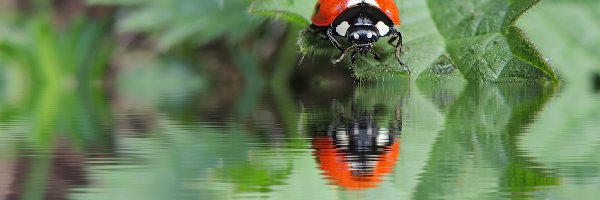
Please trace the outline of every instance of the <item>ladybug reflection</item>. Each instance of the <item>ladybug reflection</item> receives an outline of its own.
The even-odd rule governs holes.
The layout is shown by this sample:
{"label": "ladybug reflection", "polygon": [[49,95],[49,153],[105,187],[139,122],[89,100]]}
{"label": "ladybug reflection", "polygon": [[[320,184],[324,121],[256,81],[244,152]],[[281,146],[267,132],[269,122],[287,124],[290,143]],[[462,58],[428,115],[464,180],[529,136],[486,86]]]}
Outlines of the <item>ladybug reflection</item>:
{"label": "ladybug reflection", "polygon": [[335,185],[341,186],[346,189],[355,190],[360,189],[375,188],[382,179],[384,175],[391,173],[399,154],[400,146],[400,140],[399,138],[402,124],[400,111],[397,111],[394,119],[390,124],[389,128],[380,126],[374,119],[374,117],[365,113],[357,113],[349,118],[343,116],[338,122],[334,122],[330,124],[325,135],[318,135],[313,137],[312,143],[315,150],[314,154],[327,179],[331,181]]}

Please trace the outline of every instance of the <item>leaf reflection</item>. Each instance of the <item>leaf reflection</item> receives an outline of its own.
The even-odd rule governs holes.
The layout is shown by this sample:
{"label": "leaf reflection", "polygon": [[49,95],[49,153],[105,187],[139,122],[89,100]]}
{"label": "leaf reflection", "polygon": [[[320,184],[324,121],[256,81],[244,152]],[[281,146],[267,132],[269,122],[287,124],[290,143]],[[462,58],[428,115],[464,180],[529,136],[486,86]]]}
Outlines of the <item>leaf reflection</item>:
{"label": "leaf reflection", "polygon": [[550,170],[535,162],[529,157],[525,156],[523,151],[517,145],[517,139],[532,122],[534,118],[554,92],[555,88],[536,84],[499,84],[497,85],[469,85],[448,111],[446,128],[439,133],[439,137],[434,146],[424,173],[415,194],[418,198],[434,198],[447,197],[464,198],[466,194],[471,198],[481,198],[495,196],[499,194],[516,198],[523,198],[530,197],[542,187],[560,184],[560,178]]}

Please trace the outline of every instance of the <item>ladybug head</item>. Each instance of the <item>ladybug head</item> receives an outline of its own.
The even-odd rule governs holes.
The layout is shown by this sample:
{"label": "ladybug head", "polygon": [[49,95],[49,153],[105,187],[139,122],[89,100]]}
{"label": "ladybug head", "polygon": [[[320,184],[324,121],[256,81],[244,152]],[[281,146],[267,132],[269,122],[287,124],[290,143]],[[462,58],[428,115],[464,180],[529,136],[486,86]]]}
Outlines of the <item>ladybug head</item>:
{"label": "ladybug head", "polygon": [[373,48],[373,43],[377,42],[379,38],[378,31],[374,27],[370,26],[358,26],[349,28],[347,36],[348,41],[353,44],[354,48],[363,55],[371,52]]}
{"label": "ladybug head", "polygon": [[346,15],[337,19],[340,21],[334,23],[332,27],[338,35],[343,36],[353,45],[348,48],[354,49],[352,54],[353,60],[355,60],[354,55],[355,53],[359,53],[363,55],[370,53],[374,53],[373,48],[374,44],[380,39],[378,38],[386,36],[389,34],[391,28],[382,21],[378,20],[372,16],[365,15],[365,14],[360,13],[355,15]]}
{"label": "ladybug head", "polygon": [[[374,54],[376,60],[380,58],[373,48],[376,42],[382,37],[390,36],[394,38],[397,38],[399,34],[394,28],[394,21],[384,11],[380,9],[376,1],[337,1],[340,2],[346,2],[353,5],[346,5],[349,7],[335,17],[327,29],[327,36],[338,50],[340,50],[342,53],[338,59],[334,60],[334,63],[340,62],[347,53],[351,52],[352,63],[355,63],[357,53],[364,55],[371,53]],[[333,36],[338,36],[345,37],[352,46],[345,48]]]}
{"label": "ladybug head", "polygon": [[340,36],[346,37],[349,42],[357,46],[365,46],[377,42],[380,37],[388,36],[393,22],[383,13],[375,7],[365,4],[359,4],[359,5],[348,9],[343,12],[332,22],[331,27],[336,34]]}
{"label": "ladybug head", "polygon": [[364,16],[360,16],[355,19],[351,21],[351,25],[347,29],[346,37],[350,43],[352,43],[354,47],[359,52],[364,55],[365,54],[372,52],[373,44],[377,42],[380,36],[379,30],[373,24],[373,20],[368,17]]}
{"label": "ladybug head", "polygon": [[379,37],[379,34],[377,29],[373,26],[353,26],[348,29],[348,31],[347,38],[349,42],[357,45],[357,46],[370,44],[378,41]]}

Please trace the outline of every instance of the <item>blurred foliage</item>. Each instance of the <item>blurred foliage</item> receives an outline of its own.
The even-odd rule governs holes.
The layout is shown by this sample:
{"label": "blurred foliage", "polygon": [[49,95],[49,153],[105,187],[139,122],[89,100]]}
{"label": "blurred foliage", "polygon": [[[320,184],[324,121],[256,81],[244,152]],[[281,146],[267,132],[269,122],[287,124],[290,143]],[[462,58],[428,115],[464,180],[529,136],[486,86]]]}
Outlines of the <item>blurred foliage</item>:
{"label": "blurred foliage", "polygon": [[18,148],[25,149],[47,153],[53,146],[57,138],[67,138],[76,150],[97,149],[105,149],[111,147],[112,145],[105,130],[106,126],[111,124],[108,119],[110,115],[104,94],[99,87],[83,88],[69,88],[47,87],[41,88],[27,89],[13,93],[9,93],[9,96],[1,100],[2,106],[0,109],[0,125],[13,127],[16,131],[9,135],[9,137],[19,138],[20,144]]}
{"label": "blurred foliage", "polygon": [[[161,0],[155,1],[133,0],[124,1],[116,0],[86,0],[90,5],[111,6],[117,6],[116,23],[115,28],[119,37],[142,38],[151,45],[150,49],[159,51],[163,55],[184,57],[189,60],[197,59],[201,61],[194,63],[202,69],[203,73],[214,75],[205,77],[208,81],[225,82],[236,82],[241,78],[251,87],[255,88],[267,79],[279,85],[287,84],[297,60],[295,38],[292,43],[291,36],[297,34],[286,31],[288,27],[282,24],[269,23],[262,19],[249,14],[247,10],[252,0],[231,0],[208,1],[186,0]],[[124,48],[139,47],[131,44],[121,44]]]}
{"label": "blurred foliage", "polygon": [[57,29],[49,17],[42,15],[31,17],[23,21],[13,22],[4,27],[7,34],[3,34],[0,38],[0,58],[10,65],[26,68],[26,74],[31,76],[31,80],[37,83],[42,82],[49,84],[58,84],[70,78],[84,85],[101,79],[108,64],[114,44],[105,36],[110,30],[110,24],[108,20],[89,21],[80,17],[62,30]]}
{"label": "blurred foliage", "polygon": [[123,95],[132,100],[142,102],[159,107],[167,106],[173,104],[178,105],[184,103],[197,93],[201,93],[207,89],[205,78],[199,73],[193,70],[195,65],[184,59],[178,59],[173,57],[163,56],[157,56],[151,53],[145,52],[137,52],[128,54],[122,55],[122,65],[127,66],[120,73],[116,75],[115,85]]}
{"label": "blurred foliage", "polygon": [[305,12],[314,10],[314,8],[316,1],[299,1],[295,0],[287,1],[260,0],[257,0],[250,6],[249,11],[251,13],[258,14],[287,20],[301,26],[305,26],[311,23],[309,20],[312,14],[313,13]]}
{"label": "blurred foliage", "polygon": [[537,161],[553,169],[566,178],[563,182],[575,184],[564,184],[552,191],[550,198],[559,199],[569,198],[576,194],[582,199],[596,199],[598,195],[599,182],[600,160],[597,154],[600,150],[598,129],[600,122],[600,97],[594,87],[593,79],[600,74],[600,58],[596,55],[600,54],[600,23],[599,16],[600,2],[583,0],[572,1],[562,0],[546,0],[541,3],[539,7],[518,24],[531,35],[533,41],[551,61],[567,82],[560,96],[554,99],[540,115],[539,120],[531,126],[531,134],[524,135],[520,140],[519,147],[531,149],[526,153]]}
{"label": "blurred foliage", "polygon": [[[244,13],[250,1],[197,1],[111,1],[89,0],[93,3],[121,6],[117,26],[120,32],[149,33],[167,54],[114,51],[116,36],[112,34],[110,19],[94,20],[78,17],[63,27],[57,27],[47,14],[0,18],[0,145],[6,157],[32,157],[29,153],[49,155],[57,138],[67,138],[74,148],[85,153],[85,169],[92,183],[69,190],[73,199],[228,199],[250,197],[278,199],[342,199],[360,197],[379,199],[431,197],[470,199],[502,197],[517,199],[533,197],[567,199],[576,194],[582,198],[595,199],[600,181],[598,152],[599,96],[590,89],[589,77],[598,74],[598,21],[600,4],[595,1],[547,0],[518,22],[569,82],[558,96],[553,86],[538,84],[464,84],[464,78],[474,82],[501,78],[463,77],[458,71],[442,72],[453,63],[465,74],[462,62],[509,58],[521,63],[512,43],[524,37],[507,34],[512,21],[479,14],[495,3],[504,8],[497,11],[518,15],[519,6],[507,7],[507,1],[487,1],[471,7],[451,1],[400,1],[409,48],[404,56],[420,79],[415,83],[405,79],[372,83],[318,85],[327,88],[319,94],[294,93],[287,88],[287,76],[296,65],[296,43],[298,26],[290,29],[275,60],[265,64],[258,58],[257,49],[216,49],[222,45],[208,45],[214,41],[239,42],[264,23]],[[385,125],[399,106],[404,117],[401,154],[393,173],[385,176],[379,188],[354,193],[333,188],[323,177],[309,144],[312,125],[329,125],[333,109],[345,108],[345,114],[353,105],[378,116],[377,122]],[[312,10],[313,2],[266,0],[252,5],[251,12],[282,18],[304,26],[308,23],[306,16],[286,12],[285,7],[297,11]],[[30,185],[26,190],[34,197],[41,197],[54,172],[48,157],[40,156],[30,162],[31,173],[24,179]],[[481,22],[490,22],[490,29],[454,29],[462,26],[440,26],[444,7],[458,6]],[[197,68],[220,68],[233,67],[251,78],[245,83],[226,84],[209,81],[220,74]],[[470,42],[482,59],[461,61],[459,54],[470,49],[455,48],[464,35],[485,33],[482,37]],[[219,53],[177,55],[176,46],[197,46],[202,44]],[[485,42],[500,40],[505,57],[497,57],[486,50]],[[274,84],[267,87],[261,75],[262,70],[274,70]],[[116,69],[114,80],[106,70],[109,66]],[[14,147],[18,153],[3,150]]]}
{"label": "blurred foliage", "polygon": [[26,88],[25,81],[23,80],[24,76],[21,71],[17,68],[11,68],[7,67],[0,63],[0,122],[6,122],[14,120],[21,113],[26,109],[23,105],[23,101],[26,101],[26,93],[27,89]]}
{"label": "blurred foliage", "polygon": [[156,40],[158,50],[165,51],[177,45],[199,46],[218,39],[224,39],[230,42],[236,42],[245,38],[250,31],[256,30],[257,26],[261,24],[261,20],[252,17],[245,12],[250,4],[250,0],[221,1],[193,0],[157,0],[153,1],[139,0],[85,0],[92,5],[109,5],[118,6],[123,9],[119,13],[117,24],[117,31],[121,33],[144,33],[149,35]]}
{"label": "blurred foliage", "polygon": [[[417,76],[426,71],[442,55],[448,55],[466,80],[473,82],[498,82],[532,80],[549,80],[557,83],[558,77],[535,48],[526,38],[522,31],[514,26],[515,21],[525,12],[539,1],[537,0],[520,1],[516,2],[504,0],[487,2],[458,0],[454,1],[418,0],[397,1],[405,24],[401,28],[407,45],[409,49],[403,57],[408,65]],[[313,9],[306,9],[315,4],[315,1],[285,1],[270,0],[260,1],[252,7],[251,12],[268,16],[274,16],[289,20],[303,26],[307,26]],[[377,62],[370,58],[363,59],[352,67],[357,77],[371,79],[404,74],[404,70],[395,60],[392,47],[379,42],[378,46],[384,49],[381,53],[382,58],[381,62]],[[304,54],[326,54],[330,55],[338,53],[329,42],[326,38],[304,32],[299,43]]]}
{"label": "blurred foliage", "polygon": [[[31,145],[43,151],[49,150],[57,132],[69,135],[69,139],[81,149],[107,145],[101,129],[104,124],[102,119],[107,113],[104,106],[100,106],[104,100],[103,94],[98,86],[104,77],[111,56],[114,45],[109,38],[105,37],[110,31],[110,19],[91,20],[83,17],[76,17],[64,27],[56,27],[50,16],[46,11],[31,16],[4,20],[5,25],[0,28],[5,32],[0,37],[0,63],[4,63],[4,70],[9,72],[10,80],[9,89],[17,91],[12,94],[20,95],[18,104],[0,112],[8,112],[9,118],[26,118],[31,119],[27,127],[31,134],[26,135]],[[85,141],[96,141],[95,145]],[[18,109],[18,113],[10,112]]]}

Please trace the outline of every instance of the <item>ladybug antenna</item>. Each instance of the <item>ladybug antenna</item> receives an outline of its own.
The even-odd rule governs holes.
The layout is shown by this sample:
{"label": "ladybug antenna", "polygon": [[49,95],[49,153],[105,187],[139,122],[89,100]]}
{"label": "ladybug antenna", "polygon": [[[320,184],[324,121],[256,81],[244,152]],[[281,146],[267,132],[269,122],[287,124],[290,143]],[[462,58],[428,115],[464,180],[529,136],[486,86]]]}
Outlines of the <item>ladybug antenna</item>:
{"label": "ladybug antenna", "polygon": [[303,53],[298,63],[298,66],[301,66],[303,61],[304,61],[306,54]]}

